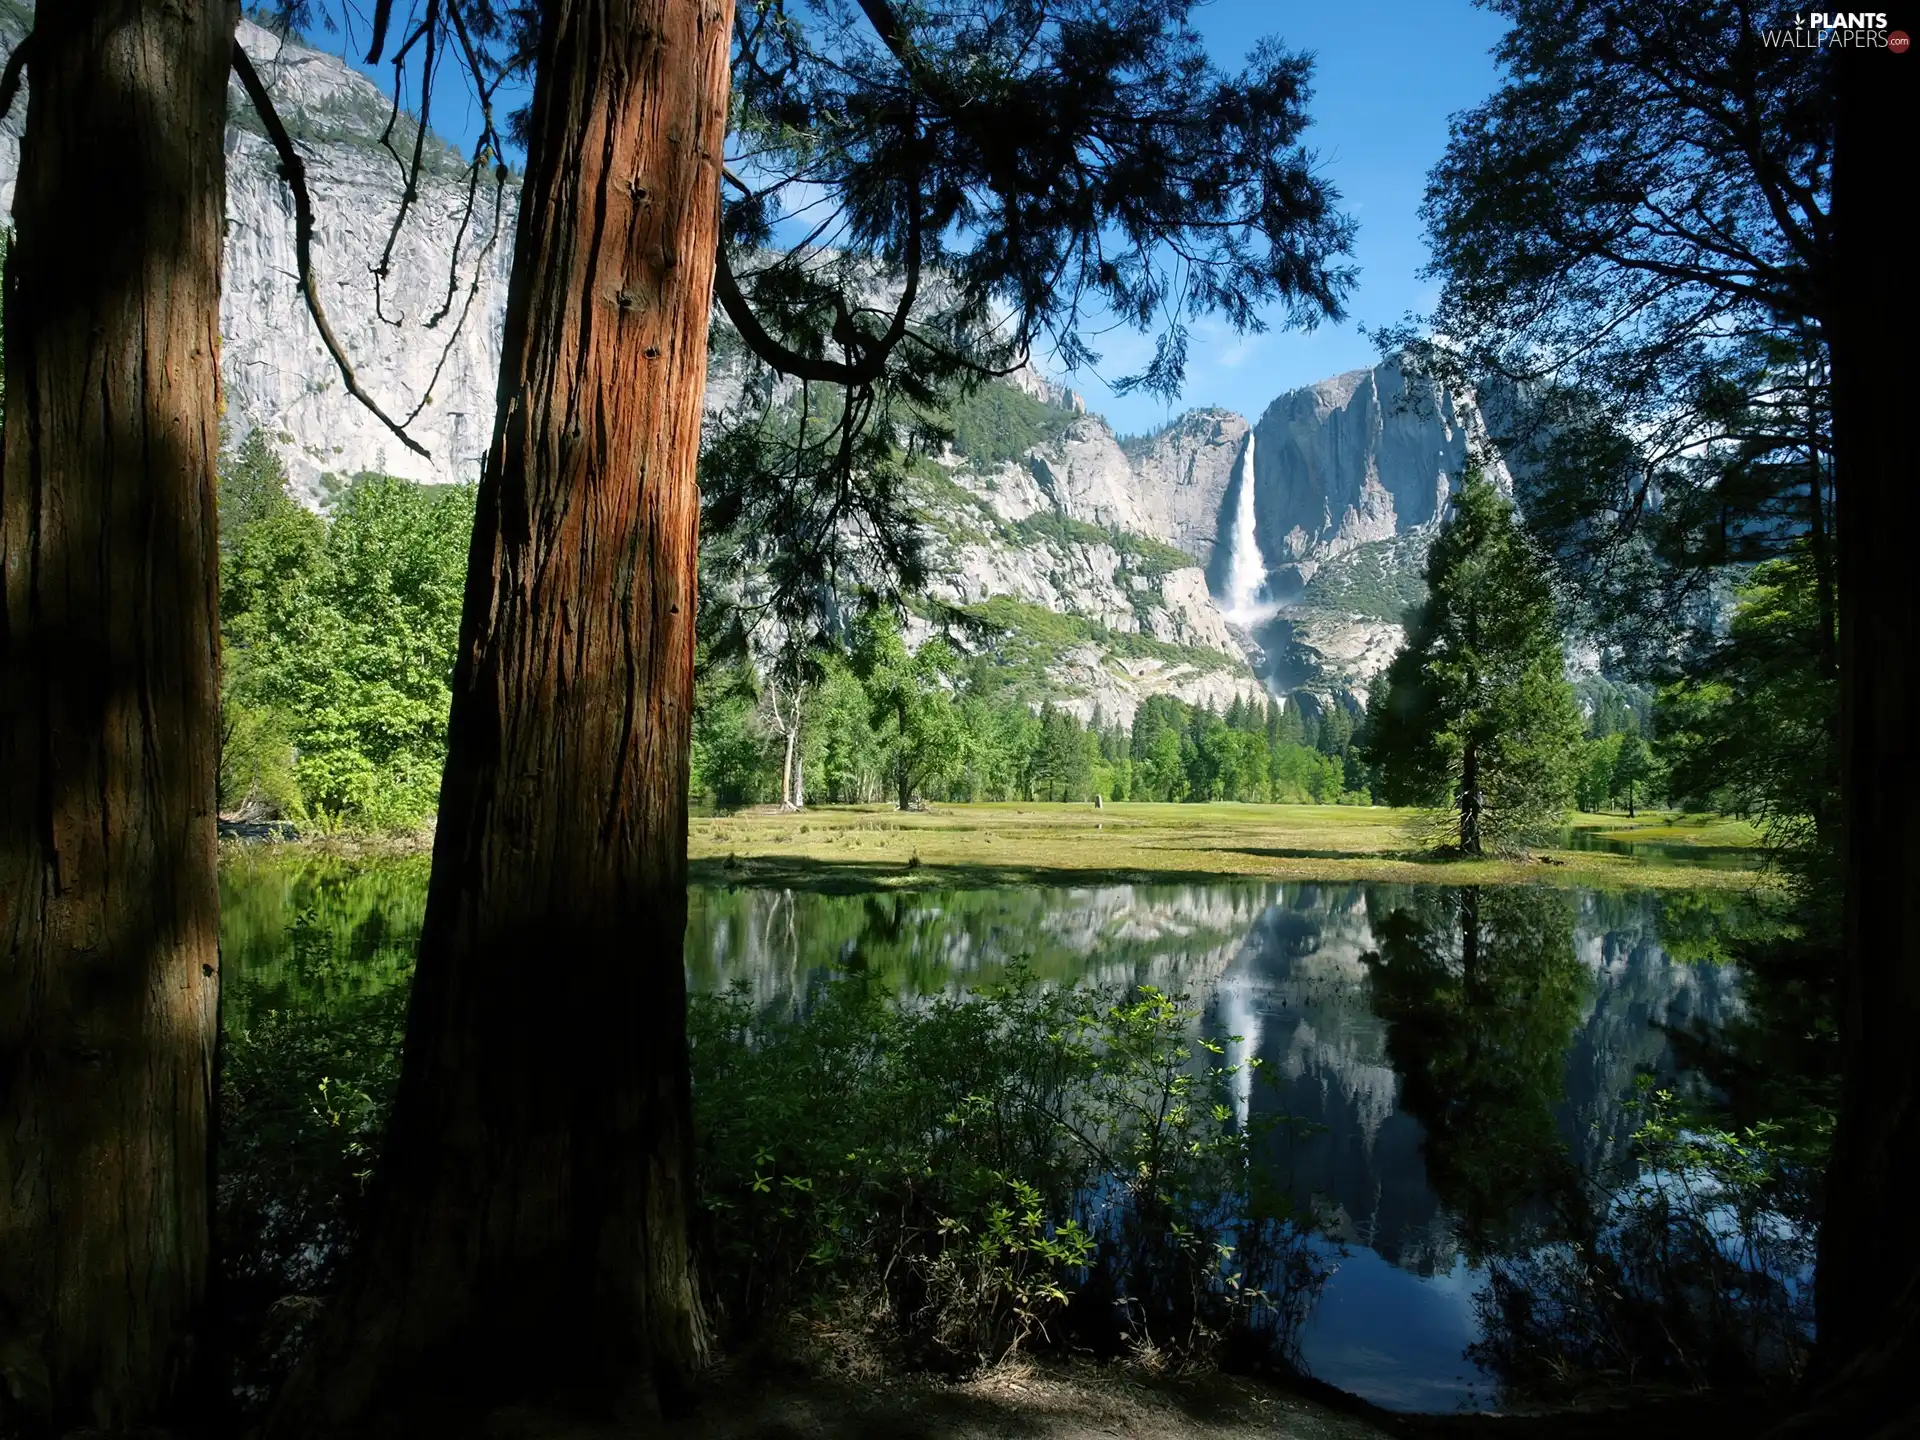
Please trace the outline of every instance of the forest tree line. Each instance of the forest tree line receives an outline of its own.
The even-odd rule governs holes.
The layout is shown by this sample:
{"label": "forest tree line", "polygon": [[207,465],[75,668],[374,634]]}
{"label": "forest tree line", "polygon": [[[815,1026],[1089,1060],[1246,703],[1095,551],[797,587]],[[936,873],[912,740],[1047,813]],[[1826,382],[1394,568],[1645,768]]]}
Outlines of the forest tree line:
{"label": "forest tree line", "polygon": [[[690,793],[717,808],[800,801],[863,804],[923,801],[1107,801],[1367,804],[1379,785],[1365,715],[1340,704],[1236,697],[1223,709],[1166,695],[1145,697],[1129,723],[1025,698],[989,652],[971,654],[930,631],[910,652],[898,620],[881,610],[859,620],[845,647],[817,657],[800,692],[744,660],[702,654],[695,694]],[[220,779],[222,812],[245,818],[285,818],[314,829],[404,830],[430,817],[437,800],[474,491],[367,474],[332,485],[324,516],[296,500],[268,435],[254,430],[223,456],[220,471],[223,669]],[[1616,686],[1596,688],[1578,753],[1564,756],[1580,810],[1649,804],[1664,796],[1666,741],[1649,748],[1642,714]],[[1753,802],[1731,777],[1699,758],[1686,765],[1702,803],[1740,812]],[[1672,712],[1688,729],[1672,743],[1698,747],[1725,687]],[[797,772],[787,770],[787,730],[794,729]]]}

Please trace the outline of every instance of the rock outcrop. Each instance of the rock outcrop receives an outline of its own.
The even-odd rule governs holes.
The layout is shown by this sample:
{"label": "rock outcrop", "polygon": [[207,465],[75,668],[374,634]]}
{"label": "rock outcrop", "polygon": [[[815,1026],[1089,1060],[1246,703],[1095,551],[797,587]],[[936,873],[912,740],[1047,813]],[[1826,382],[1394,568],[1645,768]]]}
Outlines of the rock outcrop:
{"label": "rock outcrop", "polygon": [[[1401,641],[1400,617],[1449,488],[1487,429],[1472,401],[1405,378],[1391,361],[1280,395],[1256,422],[1221,409],[1195,409],[1151,437],[1123,442],[1067,388],[1031,372],[1014,377],[1018,388],[1065,416],[1055,435],[1016,460],[983,471],[950,456],[953,486],[928,500],[939,600],[974,607],[995,602],[1073,618],[1071,634],[1055,631],[1046,668],[1053,697],[1081,713],[1123,718],[1153,692],[1224,705],[1237,695],[1304,692],[1323,704],[1359,701]],[[313,257],[327,311],[362,383],[431,453],[415,455],[349,395],[309,320],[296,279],[292,206],[275,157],[237,84],[230,94],[228,233],[222,321],[228,420],[235,438],[257,428],[276,442],[302,498],[323,507],[339,482],[368,469],[441,484],[475,479],[491,439],[500,343],[519,192],[513,179],[483,181],[472,204],[461,157],[431,138],[423,184],[394,240],[403,169],[383,142],[392,100],[344,61],[241,21],[240,37],[306,157],[317,222]],[[10,208],[26,95],[0,130],[0,204]],[[739,403],[741,377],[717,359],[709,408]],[[27,12],[14,0],[0,7],[0,39],[17,40]],[[1265,581],[1227,604],[1227,571]],[[1238,513],[1251,446],[1251,525]],[[403,154],[412,134],[403,115],[393,138]]]}
{"label": "rock outcrop", "polygon": [[[222,309],[223,359],[229,420],[236,435],[258,428],[275,437],[297,490],[312,503],[324,500],[333,480],[371,469],[420,481],[467,483],[476,479],[492,437],[495,391],[519,193],[518,184],[484,179],[470,205],[465,165],[443,147],[435,151],[393,247],[385,276],[375,279],[399,210],[402,168],[379,142],[390,102],[367,80],[333,57],[290,43],[243,19],[239,35],[283,116],[296,116],[316,218],[313,258],[324,306],[364,388],[428,450],[415,455],[349,394],[317,334],[297,285],[292,202],[267,139],[235,122],[228,136],[228,228]],[[229,98],[235,121],[252,119],[237,87]]]}

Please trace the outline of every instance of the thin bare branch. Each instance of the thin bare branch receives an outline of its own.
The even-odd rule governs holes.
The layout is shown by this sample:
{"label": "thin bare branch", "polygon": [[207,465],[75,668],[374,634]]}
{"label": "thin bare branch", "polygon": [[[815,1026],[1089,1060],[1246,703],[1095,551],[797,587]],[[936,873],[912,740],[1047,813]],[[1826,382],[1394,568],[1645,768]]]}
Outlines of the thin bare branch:
{"label": "thin bare branch", "polygon": [[362,387],[344,350],[333,331],[320,300],[311,262],[313,211],[302,160],[246,52],[236,38],[232,53],[232,65],[281,160],[281,173],[293,197],[295,208],[295,239],[298,274],[307,307],[324,344],[341,373],[347,391],[388,428],[410,451],[430,460],[430,452],[394,421]]}
{"label": "thin bare branch", "polygon": [[[439,0],[428,0],[427,12],[418,29],[392,61],[395,69],[393,111],[380,141],[400,166],[402,181],[401,199],[378,264],[374,267],[376,316],[390,325],[399,325],[405,317],[387,317],[384,312],[384,283],[390,272],[394,253],[408,213],[418,198],[429,124],[439,33],[438,18]],[[391,144],[391,134],[400,109],[400,98],[404,84],[403,65],[406,51],[419,36],[425,36],[421,89],[421,107],[414,121],[415,131],[410,159],[403,163]]]}

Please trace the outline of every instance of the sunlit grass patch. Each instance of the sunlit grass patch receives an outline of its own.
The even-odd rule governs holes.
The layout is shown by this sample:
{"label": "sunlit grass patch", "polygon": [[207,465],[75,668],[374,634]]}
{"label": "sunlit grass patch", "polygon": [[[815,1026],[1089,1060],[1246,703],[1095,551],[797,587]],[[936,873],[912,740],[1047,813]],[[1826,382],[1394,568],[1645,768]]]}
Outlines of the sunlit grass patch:
{"label": "sunlit grass patch", "polygon": [[[768,809],[690,823],[690,851],[697,879],[720,856],[738,854],[731,882],[880,887],[1058,882],[1091,883],[1210,877],[1466,884],[1541,883],[1561,886],[1742,888],[1768,882],[1751,826],[1721,817],[1646,816],[1643,822],[1609,815],[1575,817],[1574,829],[1610,839],[1657,842],[1655,854],[1549,848],[1518,859],[1444,857],[1422,849],[1412,837],[1419,812],[1389,807],[1116,803],[1097,809],[1086,804],[1001,802],[902,812],[883,806],[823,807],[796,813]],[[1753,865],[1727,864],[1727,849],[1754,848]]]}

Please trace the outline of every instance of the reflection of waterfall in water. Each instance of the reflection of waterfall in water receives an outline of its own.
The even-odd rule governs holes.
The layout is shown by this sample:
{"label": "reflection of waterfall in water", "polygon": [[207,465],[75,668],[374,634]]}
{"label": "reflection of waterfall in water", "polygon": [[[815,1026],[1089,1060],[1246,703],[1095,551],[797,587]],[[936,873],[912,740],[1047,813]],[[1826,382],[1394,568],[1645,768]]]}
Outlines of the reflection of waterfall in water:
{"label": "reflection of waterfall in water", "polygon": [[1250,985],[1243,980],[1230,977],[1222,981],[1217,992],[1220,1018],[1226,1039],[1225,1063],[1234,1071],[1229,1081],[1236,1128],[1245,1132],[1252,1114],[1254,1063],[1258,1060],[1262,1036],[1262,1019]]}
{"label": "reflection of waterfall in water", "polygon": [[1232,530],[1221,605],[1223,615],[1230,623],[1251,628],[1272,617],[1277,608],[1266,599],[1266,565],[1257,540],[1255,499],[1254,435],[1249,431],[1241,462],[1234,525]]}

